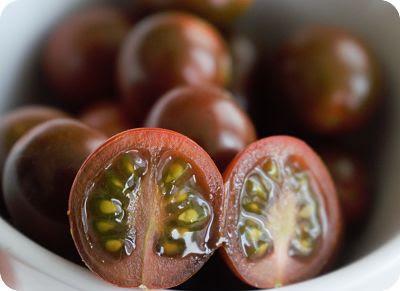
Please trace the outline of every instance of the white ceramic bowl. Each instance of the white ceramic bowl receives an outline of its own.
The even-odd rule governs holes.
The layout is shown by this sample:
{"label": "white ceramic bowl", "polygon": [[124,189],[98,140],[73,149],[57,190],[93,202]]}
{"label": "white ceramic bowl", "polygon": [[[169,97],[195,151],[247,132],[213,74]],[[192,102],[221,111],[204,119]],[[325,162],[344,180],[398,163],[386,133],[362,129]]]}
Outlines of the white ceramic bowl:
{"label": "white ceramic bowl", "polygon": [[[365,39],[377,54],[383,66],[388,92],[389,105],[385,142],[379,144],[384,147],[384,154],[373,169],[379,183],[378,195],[372,220],[365,234],[359,238],[359,243],[351,252],[352,261],[346,266],[320,277],[281,289],[286,290],[386,290],[400,275],[400,115],[400,21],[397,13],[393,6],[380,0],[258,0],[239,27],[265,43],[266,51],[273,48],[293,30],[306,24],[319,23],[327,23],[345,27]],[[37,77],[35,73],[41,42],[46,34],[62,15],[90,0],[0,0],[0,8],[6,1],[11,2],[0,16],[0,112],[4,112],[22,102],[34,92]],[[102,281],[88,271],[57,256],[39,246],[21,234],[0,218],[0,271],[4,279],[10,286],[20,290],[66,290],[121,290]]]}

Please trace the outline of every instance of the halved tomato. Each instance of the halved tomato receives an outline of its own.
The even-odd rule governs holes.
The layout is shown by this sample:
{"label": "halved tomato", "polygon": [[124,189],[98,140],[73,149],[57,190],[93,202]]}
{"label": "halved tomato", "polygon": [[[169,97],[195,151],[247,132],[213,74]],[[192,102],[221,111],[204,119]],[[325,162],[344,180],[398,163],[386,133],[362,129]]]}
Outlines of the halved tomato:
{"label": "halved tomato", "polygon": [[304,280],[318,274],[330,264],[339,245],[342,235],[342,220],[335,188],[329,173],[321,160],[312,149],[296,138],[281,136],[263,139],[250,145],[236,157],[225,172],[224,177],[227,200],[225,205],[226,213],[226,242],[223,248],[225,258],[232,270],[246,283],[259,288],[270,288]]}
{"label": "halved tomato", "polygon": [[187,137],[171,131],[159,129],[134,129],[114,136],[90,156],[79,171],[72,188],[69,202],[71,230],[74,240],[81,257],[90,269],[109,282],[124,287],[168,288],[176,286],[185,281],[200,269],[220,243],[222,232],[224,191],[222,178],[213,161],[203,149]]}

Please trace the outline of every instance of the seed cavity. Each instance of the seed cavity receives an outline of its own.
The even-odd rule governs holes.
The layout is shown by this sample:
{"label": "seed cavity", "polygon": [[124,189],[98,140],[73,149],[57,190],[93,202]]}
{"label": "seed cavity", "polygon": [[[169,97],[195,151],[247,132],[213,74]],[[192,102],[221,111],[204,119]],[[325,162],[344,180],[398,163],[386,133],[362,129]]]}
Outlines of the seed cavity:
{"label": "seed cavity", "polygon": [[86,197],[83,212],[83,221],[86,237],[90,245],[99,245],[112,257],[119,258],[123,255],[130,255],[135,248],[135,218],[132,214],[138,198],[138,192],[140,188],[142,179],[147,171],[148,163],[144,157],[137,151],[133,150],[121,154],[114,158],[100,174],[96,178],[94,182],[85,193]]}
{"label": "seed cavity", "polygon": [[177,159],[169,156],[161,167],[161,175],[158,182],[164,210],[166,217],[165,224],[160,226],[160,233],[156,239],[155,248],[158,255],[170,257],[183,257],[189,254],[203,254],[209,251],[204,243],[207,239],[207,233],[212,220],[213,213],[210,205],[203,197],[204,191],[199,184],[193,170],[191,164],[181,159]]}
{"label": "seed cavity", "polygon": [[[311,175],[305,163],[300,157],[290,156],[284,163],[268,158],[260,163],[245,178],[240,198],[240,213],[238,223],[238,228],[243,254],[250,260],[255,260],[263,258],[274,251],[274,242],[279,241],[279,246],[286,243],[289,256],[300,259],[311,255],[318,246],[319,239],[321,235],[320,209],[311,180]],[[286,216],[284,211],[296,211]],[[282,221],[282,217],[287,217],[291,221]],[[287,203],[293,203],[291,208]]]}
{"label": "seed cavity", "polygon": [[273,244],[271,238],[269,234],[263,225],[255,219],[248,218],[243,221],[239,223],[239,231],[241,238],[242,248],[245,254],[249,259],[254,260],[262,258],[271,252],[273,248]]}

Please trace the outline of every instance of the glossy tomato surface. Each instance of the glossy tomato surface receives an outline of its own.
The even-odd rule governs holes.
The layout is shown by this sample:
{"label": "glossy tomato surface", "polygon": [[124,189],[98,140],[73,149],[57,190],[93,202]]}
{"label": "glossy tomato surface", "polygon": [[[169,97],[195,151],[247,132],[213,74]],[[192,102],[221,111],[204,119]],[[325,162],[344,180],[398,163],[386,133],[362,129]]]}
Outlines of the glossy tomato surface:
{"label": "glossy tomato surface", "polygon": [[[41,123],[58,118],[66,117],[65,113],[59,110],[53,108],[42,106],[25,106],[17,109],[6,114],[0,118],[0,194],[2,191],[2,179],[5,162],[12,148],[17,141],[30,130]],[[3,198],[1,193],[0,201],[0,214],[7,216]]]}
{"label": "glossy tomato surface", "polygon": [[98,130],[110,137],[123,131],[133,128],[133,124],[129,122],[122,109],[120,105],[114,102],[108,101],[102,101],[97,103],[96,103],[89,106],[80,114],[79,118],[81,121],[89,126]]}
{"label": "glossy tomato surface", "polygon": [[114,76],[116,59],[122,42],[131,28],[131,21],[119,8],[103,5],[89,7],[68,16],[52,31],[48,38],[43,54],[43,66],[46,80],[53,91],[54,97],[62,100],[69,106],[86,104],[90,101],[112,96],[114,89]]}
{"label": "glossy tomato surface", "polygon": [[198,87],[182,87],[171,91],[161,98],[154,106],[149,114],[146,122],[146,126],[170,129],[186,135],[195,141],[207,151],[222,171],[239,151],[244,149],[247,145],[256,140],[256,135],[254,127],[250,119],[247,115],[238,105],[231,94],[224,90],[216,87],[196,86]]}
{"label": "glossy tomato surface", "polygon": [[10,153],[5,165],[3,179],[4,199],[13,224],[26,235],[58,254],[69,257],[75,253],[69,230],[67,214],[69,193],[75,176],[87,156],[106,140],[103,135],[78,122],[71,119],[57,119],[41,124],[33,129],[17,142]]}
{"label": "glossy tomato surface", "polygon": [[185,281],[200,269],[219,244],[222,232],[224,195],[222,177],[212,160],[205,151],[187,137],[171,131],[159,129],[134,129],[117,135],[111,138],[88,158],[78,173],[71,191],[69,203],[70,223],[74,241],[83,260],[91,270],[110,283],[124,287],[167,288],[176,286]]}
{"label": "glossy tomato surface", "polygon": [[303,29],[295,34],[281,47],[277,60],[278,81],[281,92],[290,103],[294,114],[298,117],[306,129],[317,133],[328,134],[335,134],[355,130],[364,125],[375,111],[381,97],[381,76],[374,56],[366,44],[350,33],[338,28],[318,26]]}
{"label": "glossy tomato surface", "polygon": [[169,90],[180,85],[197,85],[212,84],[223,87],[228,85],[231,75],[231,60],[229,52],[223,38],[215,28],[199,18],[191,15],[179,12],[166,12],[150,16],[137,23],[129,35],[123,47],[119,58],[118,75],[119,87],[128,113],[135,121],[142,122],[148,112],[157,99]]}
{"label": "glossy tomato surface", "polygon": [[326,168],[316,153],[303,142],[295,138],[283,136],[264,138],[252,144],[239,154],[230,165],[224,175],[226,198],[226,235],[227,241],[223,249],[227,263],[241,279],[252,286],[260,288],[271,288],[305,280],[319,274],[333,259],[341,238],[342,228],[340,208],[334,185]]}

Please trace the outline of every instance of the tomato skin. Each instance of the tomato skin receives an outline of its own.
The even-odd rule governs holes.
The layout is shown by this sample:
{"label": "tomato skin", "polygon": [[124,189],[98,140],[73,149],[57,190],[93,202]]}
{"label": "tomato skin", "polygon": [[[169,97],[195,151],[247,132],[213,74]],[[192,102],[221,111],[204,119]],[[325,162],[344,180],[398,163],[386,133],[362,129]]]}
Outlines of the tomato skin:
{"label": "tomato skin", "polygon": [[79,118],[81,121],[89,126],[98,130],[110,137],[114,135],[134,127],[128,122],[128,118],[124,115],[123,111],[120,107],[120,105],[113,102],[102,101],[94,104],[88,107],[80,114]]}
{"label": "tomato skin", "polygon": [[70,119],[56,119],[44,123],[34,128],[16,143],[9,155],[4,169],[3,182],[4,198],[8,211],[15,226],[28,236],[56,253],[69,258],[75,259],[75,252],[69,230],[66,212],[69,191],[75,176],[85,158],[98,146],[105,141],[105,136],[77,121]]}
{"label": "tomato skin", "polygon": [[316,26],[301,30],[295,34],[280,48],[276,61],[279,90],[285,99],[289,102],[291,109],[301,122],[305,129],[312,132],[323,134],[338,134],[356,130],[364,125],[376,110],[381,98],[381,81],[380,70],[373,54],[363,42],[344,30],[331,27]]}
{"label": "tomato skin", "polygon": [[331,173],[337,189],[349,235],[352,235],[352,232],[359,232],[366,225],[372,204],[371,187],[369,187],[367,171],[364,164],[355,155],[345,151],[336,149],[332,150],[325,149],[321,153],[322,157]]}
{"label": "tomato skin", "polygon": [[57,118],[68,117],[65,113],[54,108],[42,106],[25,106],[10,112],[2,117],[0,121],[0,195],[0,214],[9,217],[4,203],[2,191],[2,180],[3,172],[6,160],[12,148],[17,141],[30,130],[41,123]]}
{"label": "tomato skin", "polygon": [[140,0],[139,2],[143,7],[153,9],[183,9],[201,16],[220,26],[227,26],[233,23],[238,17],[246,12],[253,2],[253,0],[226,0],[222,1],[206,0],[193,0],[189,1],[183,0]]}
{"label": "tomato skin", "polygon": [[154,103],[169,90],[182,85],[198,85],[211,84],[222,87],[228,86],[231,76],[231,58],[226,45],[222,37],[215,28],[199,18],[185,13],[177,12],[164,12],[147,17],[137,24],[130,33],[120,53],[117,72],[117,76],[120,92],[128,115],[139,124],[141,124]]}
{"label": "tomato skin", "polygon": [[156,127],[170,129],[181,133],[191,138],[206,150],[215,161],[220,170],[224,169],[234,157],[239,152],[252,142],[256,140],[256,133],[253,125],[250,119],[247,115],[235,102],[232,97],[227,91],[214,87],[181,87],[171,91],[161,98],[152,109],[145,123],[149,127]]}
{"label": "tomato skin", "polygon": [[91,101],[112,96],[114,92],[114,68],[120,47],[131,26],[131,20],[118,8],[110,6],[100,5],[84,9],[66,18],[50,35],[45,46],[42,58],[45,79],[57,98],[64,102],[66,106],[76,107],[87,104]]}
{"label": "tomato skin", "polygon": [[[182,158],[188,159],[194,170],[199,183],[208,189],[207,200],[211,203],[214,213],[213,222],[210,233],[210,243],[214,246],[214,250],[219,246],[222,233],[223,217],[222,209],[224,198],[222,177],[213,161],[201,147],[188,138],[178,133],[169,130],[154,128],[136,128],[113,136],[88,157],[77,174],[71,190],[69,201],[69,218],[72,236],[82,259],[89,268],[105,281],[121,287],[137,287],[144,285],[148,288],[157,289],[174,287],[184,282],[194,275],[210,257],[212,252],[197,260],[188,257],[176,259],[159,257],[152,248],[147,249],[148,253],[145,262],[138,256],[131,256],[107,266],[102,262],[100,252],[87,243],[82,224],[81,207],[83,200],[83,193],[87,185],[92,183],[98,173],[103,170],[110,160],[119,153],[135,149],[141,151],[148,150],[146,156],[150,162],[149,171],[153,171],[157,160],[165,150],[170,151]],[[155,240],[144,242],[143,238],[137,237],[138,246],[141,242],[147,245]],[[149,191],[145,191],[148,198],[152,195]],[[145,229],[137,229],[138,233],[143,233]],[[148,215],[148,209],[141,210]],[[145,218],[138,218],[144,224]],[[161,267],[164,272],[157,272]],[[148,176],[154,177],[154,173]]]}
{"label": "tomato skin", "polygon": [[[221,250],[223,257],[230,268],[241,280],[250,285],[259,288],[270,288],[302,281],[313,277],[328,269],[333,264],[342,241],[343,233],[343,225],[341,211],[334,184],[328,171],[319,157],[312,149],[299,139],[287,136],[275,136],[262,139],[250,145],[236,156],[223,174],[227,201],[225,205],[226,212],[225,237],[229,238]],[[319,196],[323,204],[326,214],[325,228],[323,232],[323,243],[312,257],[303,261],[295,261],[286,254],[286,258],[289,262],[284,265],[280,265],[280,259],[268,257],[255,262],[248,262],[241,252],[239,244],[239,238],[237,233],[238,205],[237,205],[244,178],[257,162],[268,156],[282,158],[293,154],[300,155],[315,178],[321,190]],[[262,263],[263,269],[258,268]],[[276,272],[277,268],[281,271]]]}

